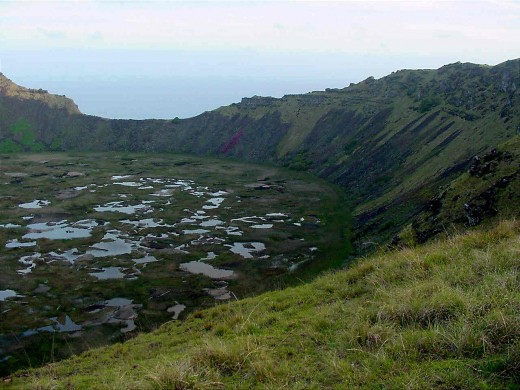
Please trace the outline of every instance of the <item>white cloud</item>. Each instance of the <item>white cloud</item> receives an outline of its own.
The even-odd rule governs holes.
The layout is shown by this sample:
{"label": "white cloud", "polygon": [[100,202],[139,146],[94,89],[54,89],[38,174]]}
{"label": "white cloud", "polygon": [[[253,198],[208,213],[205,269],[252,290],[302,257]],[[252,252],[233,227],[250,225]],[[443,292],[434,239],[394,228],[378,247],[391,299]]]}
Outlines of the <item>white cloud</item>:
{"label": "white cloud", "polygon": [[500,0],[447,2],[433,1],[324,2],[275,2],[251,3],[193,2],[95,1],[69,2],[9,2],[0,4],[1,46],[6,49],[25,49],[63,47],[109,49],[178,49],[199,51],[251,49],[262,52],[336,52],[356,54],[416,55],[457,56],[453,59],[490,62],[516,56],[520,51],[520,3]]}
{"label": "white cloud", "polygon": [[64,31],[52,30],[47,30],[43,28],[39,28],[36,30],[46,38],[53,40],[62,40],[66,39],[67,35]]}

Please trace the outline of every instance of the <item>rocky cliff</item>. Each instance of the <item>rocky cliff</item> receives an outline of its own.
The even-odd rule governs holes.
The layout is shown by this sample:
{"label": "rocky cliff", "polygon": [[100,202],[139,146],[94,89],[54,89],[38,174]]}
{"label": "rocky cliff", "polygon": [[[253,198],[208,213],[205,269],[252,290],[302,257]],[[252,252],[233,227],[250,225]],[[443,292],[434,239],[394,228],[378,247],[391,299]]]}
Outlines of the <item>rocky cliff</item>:
{"label": "rocky cliff", "polygon": [[30,89],[19,86],[6,77],[0,72],[0,95],[24,101],[36,101],[44,103],[50,108],[65,109],[70,114],[82,114],[74,101],[64,96],[61,96],[48,93],[48,91],[41,89]]}

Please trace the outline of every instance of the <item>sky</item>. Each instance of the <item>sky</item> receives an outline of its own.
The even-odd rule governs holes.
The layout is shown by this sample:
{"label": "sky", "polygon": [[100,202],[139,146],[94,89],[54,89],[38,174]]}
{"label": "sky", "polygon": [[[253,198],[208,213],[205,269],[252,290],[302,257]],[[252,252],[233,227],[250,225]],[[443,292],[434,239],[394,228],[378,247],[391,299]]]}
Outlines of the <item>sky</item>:
{"label": "sky", "polygon": [[520,1],[346,1],[338,2],[320,1],[206,2],[184,1],[0,1],[0,71],[15,82],[26,87],[41,88],[73,98],[83,113],[113,118],[186,118],[255,95],[280,97],[287,94],[343,87],[371,76],[378,78],[400,69],[435,68],[458,61],[494,65],[520,56]]}

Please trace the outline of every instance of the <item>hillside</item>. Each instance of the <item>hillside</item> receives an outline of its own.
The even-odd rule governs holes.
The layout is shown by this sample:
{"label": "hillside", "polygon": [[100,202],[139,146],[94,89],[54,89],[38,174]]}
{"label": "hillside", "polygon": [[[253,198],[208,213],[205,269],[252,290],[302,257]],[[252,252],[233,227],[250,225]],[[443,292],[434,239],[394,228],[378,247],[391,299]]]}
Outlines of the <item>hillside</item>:
{"label": "hillside", "polygon": [[90,351],[80,356],[4,379],[5,388],[63,389],[68,388],[295,388],[433,388],[503,389],[520,387],[520,308],[518,255],[520,248],[520,225],[518,221],[502,222],[492,230],[474,232],[413,249],[400,250],[362,260],[349,269],[326,275],[307,285],[269,293],[195,313],[183,322],[170,322],[154,333],[139,336],[123,344]]}
{"label": "hillside", "polygon": [[0,94],[6,97],[17,99],[24,102],[31,101],[38,101],[43,103],[49,107],[49,108],[64,109],[70,114],[81,114],[76,104],[70,99],[64,96],[61,96],[48,93],[48,91],[41,89],[30,89],[19,86],[6,77],[0,72]]}
{"label": "hillside", "polygon": [[440,188],[438,193],[425,203],[421,211],[413,220],[399,235],[394,238],[393,244],[421,244],[438,235],[460,231],[483,224],[490,225],[504,219],[520,217],[520,135],[483,154],[474,157],[467,171],[462,174],[450,183]]}
{"label": "hillside", "polygon": [[434,70],[402,70],[378,80],[371,78],[342,89],[332,89],[300,95],[287,95],[280,99],[261,97],[244,98],[241,102],[184,120],[112,120],[78,114],[64,108],[47,105],[37,100],[25,100],[0,92],[0,151],[43,150],[115,150],[157,152],[181,152],[205,155],[224,155],[255,162],[272,162],[301,170],[308,170],[346,189],[353,205],[357,224],[358,247],[362,247],[367,242],[383,242],[402,229],[419,210],[421,205],[437,193],[439,186],[448,184],[469,166],[472,158],[506,141],[518,133],[520,126],[520,104],[518,88],[520,84],[520,59],[492,66],[456,63]]}

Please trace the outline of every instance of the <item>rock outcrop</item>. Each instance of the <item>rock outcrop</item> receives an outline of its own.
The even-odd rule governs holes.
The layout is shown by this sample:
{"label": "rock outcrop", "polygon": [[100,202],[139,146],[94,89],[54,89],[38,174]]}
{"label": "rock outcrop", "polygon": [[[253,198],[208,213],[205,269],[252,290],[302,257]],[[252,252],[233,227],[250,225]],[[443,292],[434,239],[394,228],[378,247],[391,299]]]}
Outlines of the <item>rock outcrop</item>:
{"label": "rock outcrop", "polygon": [[0,94],[5,96],[22,100],[27,100],[40,101],[46,104],[50,108],[63,108],[70,114],[82,114],[74,101],[64,96],[61,96],[48,93],[48,91],[41,89],[31,89],[22,87],[16,84],[2,74],[0,72]]}
{"label": "rock outcrop", "polygon": [[[441,189],[439,193],[426,202],[422,210],[414,219],[406,234],[413,235],[412,241],[423,243],[442,233],[465,229],[498,219],[515,218],[520,217],[520,136],[516,136],[511,140],[479,156],[474,157],[467,171],[448,185]],[[397,235],[393,241],[394,245],[403,242],[403,232],[400,239]]]}

